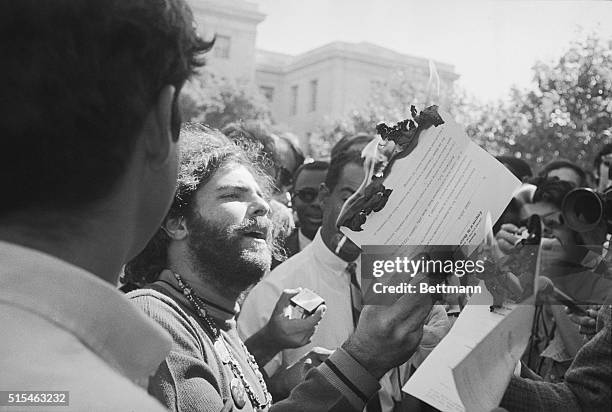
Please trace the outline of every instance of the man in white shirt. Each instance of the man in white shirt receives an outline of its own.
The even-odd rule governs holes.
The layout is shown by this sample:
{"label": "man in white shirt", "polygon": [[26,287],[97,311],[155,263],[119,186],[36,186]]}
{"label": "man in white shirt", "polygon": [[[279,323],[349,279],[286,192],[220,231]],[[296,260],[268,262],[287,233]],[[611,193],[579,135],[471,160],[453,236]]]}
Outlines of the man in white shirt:
{"label": "man in white shirt", "polygon": [[[323,213],[322,225],[311,243],[302,251],[281,264],[252,289],[245,301],[238,321],[238,329],[244,340],[255,333],[268,322],[276,301],[285,288],[305,287],[312,290],[323,298],[327,307],[326,315],[320,323],[309,344],[300,348],[284,350],[265,366],[266,373],[272,377],[272,386],[279,384],[279,394],[288,393],[298,380],[292,380],[284,371],[314,347],[335,349],[353,332],[356,322],[352,297],[351,274],[359,273],[358,260],[361,250],[348,239],[338,248],[343,235],[337,229],[336,220],[342,205],[359,187],[364,177],[361,157],[359,151],[347,151],[332,159],[321,193]],[[424,328],[424,334],[428,347],[419,349],[413,358],[415,367],[424,359],[423,351],[431,351],[451,327],[442,306],[434,306]],[[406,381],[410,372],[410,364],[387,373],[381,381],[380,404],[383,410],[392,410],[396,402],[402,401],[399,382]]]}
{"label": "man in white shirt", "polygon": [[[142,388],[170,349],[170,337],[113,287],[123,263],[140,251],[159,225],[175,192],[177,165],[177,144],[180,122],[177,102],[182,85],[199,64],[198,55],[212,46],[198,38],[188,6],[182,0],[164,1],[91,0],[42,2],[35,0],[1,1],[0,6],[1,48],[4,84],[0,125],[2,145],[0,152],[0,185],[4,193],[0,208],[0,389],[4,391],[0,400],[0,410],[31,409],[19,399],[32,400],[32,410],[44,410],[64,399],[62,410],[87,411],[163,411],[163,407]],[[47,396],[50,391],[65,391],[64,396]]]}

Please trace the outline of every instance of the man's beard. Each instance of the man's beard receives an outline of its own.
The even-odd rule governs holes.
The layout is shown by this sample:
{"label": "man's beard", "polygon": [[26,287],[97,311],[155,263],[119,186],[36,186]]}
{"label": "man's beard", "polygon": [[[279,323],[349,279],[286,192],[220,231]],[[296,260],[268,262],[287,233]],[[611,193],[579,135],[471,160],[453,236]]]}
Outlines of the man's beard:
{"label": "man's beard", "polygon": [[[210,283],[220,291],[226,291],[232,294],[238,294],[259,281],[270,267],[272,244],[271,236],[272,232],[269,218],[260,217],[246,220],[241,224],[225,227],[218,226],[199,215],[189,219],[188,225],[189,231],[187,242],[191,262],[199,276],[205,281]],[[244,239],[250,239],[243,234],[257,228],[265,228],[268,235],[265,244],[261,242],[253,242],[250,247],[243,246]]]}

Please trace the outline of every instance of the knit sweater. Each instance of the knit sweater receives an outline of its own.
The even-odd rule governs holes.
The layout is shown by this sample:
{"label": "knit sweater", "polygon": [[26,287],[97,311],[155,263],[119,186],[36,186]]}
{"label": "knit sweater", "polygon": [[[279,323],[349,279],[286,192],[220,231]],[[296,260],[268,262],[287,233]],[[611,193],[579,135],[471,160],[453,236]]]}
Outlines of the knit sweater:
{"label": "knit sweater", "polygon": [[[129,293],[128,297],[148,315],[171,334],[173,341],[172,349],[149,382],[148,391],[171,411],[220,411],[227,400],[231,400],[230,383],[233,376],[229,365],[224,365],[216,352],[212,341],[205,331],[204,325],[180,293],[172,288],[154,286]],[[349,355],[339,348],[326,362],[308,373],[304,382],[295,389],[289,398],[271,407],[272,412],[293,411],[362,411],[366,401],[379,389],[378,382]],[[240,366],[257,397],[262,403],[265,399],[260,383],[250,365],[236,331],[234,318],[224,319],[214,318],[230,351]],[[253,407],[248,400],[242,411],[253,411]]]}

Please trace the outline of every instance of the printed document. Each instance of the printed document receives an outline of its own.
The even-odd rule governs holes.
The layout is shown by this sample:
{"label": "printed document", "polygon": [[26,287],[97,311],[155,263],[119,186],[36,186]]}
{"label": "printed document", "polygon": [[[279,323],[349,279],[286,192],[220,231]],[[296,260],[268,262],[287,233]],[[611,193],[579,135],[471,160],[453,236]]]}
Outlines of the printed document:
{"label": "printed document", "polygon": [[421,133],[418,144],[410,154],[394,162],[391,172],[384,181],[385,187],[393,190],[386,205],[381,211],[370,213],[361,232],[354,232],[344,227],[340,229],[357,245],[476,245],[481,243],[482,227],[487,211],[495,222],[511,200],[513,192],[520,186],[520,181],[491,155],[474,143],[448,113],[440,112],[445,123],[436,127],[432,126]]}

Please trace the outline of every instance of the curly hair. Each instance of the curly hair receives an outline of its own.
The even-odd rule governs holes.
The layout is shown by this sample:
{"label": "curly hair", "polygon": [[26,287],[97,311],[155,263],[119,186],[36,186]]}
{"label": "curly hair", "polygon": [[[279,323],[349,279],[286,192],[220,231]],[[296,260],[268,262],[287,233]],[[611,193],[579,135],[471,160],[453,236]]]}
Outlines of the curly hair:
{"label": "curly hair", "polygon": [[2,51],[3,87],[0,103],[0,134],[3,144],[0,154],[0,182],[3,190],[11,194],[12,202],[1,202],[0,214],[31,207],[48,207],[69,210],[84,206],[107,196],[128,167],[137,137],[148,114],[163,88],[169,85],[176,87],[172,108],[172,129],[174,139],[178,138],[180,123],[178,96],[184,83],[204,62],[200,55],[212,47],[212,42],[206,42],[197,35],[191,11],[184,0],[8,0],[0,2],[0,47]]}
{"label": "curly hair", "polygon": [[[272,185],[271,179],[263,170],[261,166],[261,160],[257,152],[253,150],[248,150],[249,142],[235,143],[218,131],[200,125],[188,124],[181,131],[181,161],[178,179],[178,187],[171,207],[165,219],[180,217],[192,218],[194,211],[194,201],[196,192],[208,182],[219,169],[228,164],[236,164],[244,166],[251,172],[258,182],[265,196],[269,197]],[[160,228],[141,253],[129,262],[124,269],[123,281],[133,283],[140,286],[155,281],[161,271],[167,268],[167,251],[170,239],[166,232]],[[281,252],[279,239],[274,238],[273,253],[277,254]]]}

